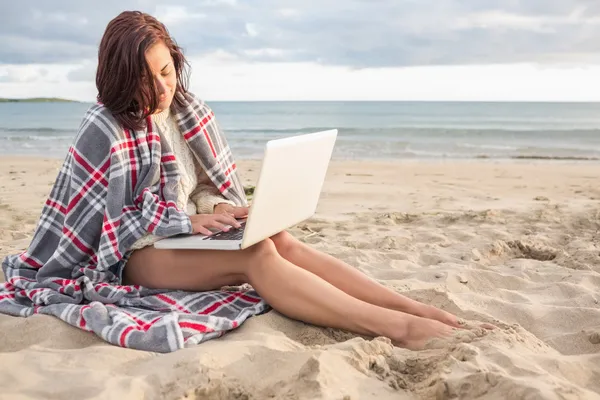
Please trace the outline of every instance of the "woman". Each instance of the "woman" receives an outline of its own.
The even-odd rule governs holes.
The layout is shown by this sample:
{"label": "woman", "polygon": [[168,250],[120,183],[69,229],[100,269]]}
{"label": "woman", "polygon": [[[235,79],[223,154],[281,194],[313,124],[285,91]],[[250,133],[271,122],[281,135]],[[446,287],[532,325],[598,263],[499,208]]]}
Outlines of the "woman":
{"label": "woman", "polygon": [[[186,90],[185,57],[163,25],[150,15],[138,12],[123,12],[108,24],[99,48],[99,62],[96,79],[99,103],[88,112],[45,209],[31,247],[21,255],[7,258],[4,264],[8,285],[13,285],[14,302],[20,292],[15,287],[30,279],[26,287],[33,308],[53,303],[55,295],[68,293],[68,289],[51,287],[60,278],[73,278],[80,287],[92,281],[94,292],[81,291],[84,300],[135,307],[131,295],[142,288],[212,294],[221,287],[249,283],[266,303],[286,316],[313,324],[338,328],[369,336],[387,336],[400,346],[419,349],[428,339],[447,336],[460,326],[455,316],[434,307],[411,300],[379,284],[343,262],[303,244],[284,231],[247,249],[239,251],[185,250],[158,250],[151,245],[161,237],[184,233],[211,234],[211,230],[239,226],[236,219],[246,216],[248,208],[229,148],[210,109]],[[92,328],[113,343],[144,349],[142,338],[133,344],[122,329],[117,338],[106,334],[106,327]],[[201,310],[176,303],[173,307],[185,314],[219,315],[215,305]],[[140,335],[149,330],[150,322],[141,322],[129,312]],[[35,297],[42,286],[54,290],[43,302]],[[84,327],[93,325],[80,308],[81,319],[69,321]],[[104,293],[106,282],[117,288],[124,297]],[[235,328],[244,318],[262,311],[255,309],[223,330]],[[212,330],[179,323],[181,329]],[[144,309],[158,309],[155,303],[144,303]],[[80,206],[78,199],[97,192]],[[14,308],[12,314],[30,314]],[[94,179],[86,181],[77,170],[88,176]],[[68,279],[57,284],[70,284]],[[62,229],[50,229],[53,224]]]}

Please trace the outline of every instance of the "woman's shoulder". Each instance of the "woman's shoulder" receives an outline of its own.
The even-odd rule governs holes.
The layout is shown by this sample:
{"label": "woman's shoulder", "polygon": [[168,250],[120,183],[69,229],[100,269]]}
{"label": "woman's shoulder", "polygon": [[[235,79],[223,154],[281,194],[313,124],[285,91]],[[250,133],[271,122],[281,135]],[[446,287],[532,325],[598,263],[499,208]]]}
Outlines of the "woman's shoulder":
{"label": "woman's shoulder", "polygon": [[81,138],[94,138],[94,141],[107,141],[111,143],[123,136],[124,129],[107,107],[100,103],[96,103],[91,105],[86,111],[80,123],[78,136]]}
{"label": "woman's shoulder", "polygon": [[105,106],[99,102],[91,105],[86,111],[83,117],[82,124],[91,124],[108,123],[112,125],[118,125],[118,123],[112,112]]}
{"label": "woman's shoulder", "polygon": [[189,91],[188,90],[185,94],[186,100],[187,98],[190,103],[195,104],[201,106],[206,104],[206,102],[199,96],[193,92]]}
{"label": "woman's shoulder", "polygon": [[199,96],[194,93],[190,91],[185,92],[187,93],[182,94],[184,101],[189,104],[196,113],[200,116],[206,115],[213,112],[211,108],[207,102]]}

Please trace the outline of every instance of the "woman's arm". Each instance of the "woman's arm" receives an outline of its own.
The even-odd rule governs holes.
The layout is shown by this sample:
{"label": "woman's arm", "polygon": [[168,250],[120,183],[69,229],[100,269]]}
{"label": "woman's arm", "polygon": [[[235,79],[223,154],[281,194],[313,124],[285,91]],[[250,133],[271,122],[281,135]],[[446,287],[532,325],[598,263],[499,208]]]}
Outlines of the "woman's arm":
{"label": "woman's arm", "polygon": [[196,187],[190,196],[190,198],[197,208],[197,214],[212,214],[216,205],[223,203],[235,206],[235,203],[225,198],[205,173],[201,173],[198,177],[198,182]]}

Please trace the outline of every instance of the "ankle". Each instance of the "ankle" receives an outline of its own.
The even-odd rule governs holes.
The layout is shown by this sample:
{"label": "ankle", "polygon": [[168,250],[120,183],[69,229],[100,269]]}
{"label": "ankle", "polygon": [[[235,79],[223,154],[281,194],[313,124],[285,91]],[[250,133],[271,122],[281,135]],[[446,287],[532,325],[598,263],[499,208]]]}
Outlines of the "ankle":
{"label": "ankle", "polygon": [[379,336],[389,337],[392,341],[397,342],[408,336],[410,320],[419,318],[400,311],[386,310],[388,314],[380,318],[375,326],[377,331],[375,335]]}
{"label": "ankle", "polygon": [[431,307],[429,305],[418,302],[411,299],[404,299],[407,301],[398,302],[391,308],[400,312],[408,314],[419,317],[424,317],[428,315]]}

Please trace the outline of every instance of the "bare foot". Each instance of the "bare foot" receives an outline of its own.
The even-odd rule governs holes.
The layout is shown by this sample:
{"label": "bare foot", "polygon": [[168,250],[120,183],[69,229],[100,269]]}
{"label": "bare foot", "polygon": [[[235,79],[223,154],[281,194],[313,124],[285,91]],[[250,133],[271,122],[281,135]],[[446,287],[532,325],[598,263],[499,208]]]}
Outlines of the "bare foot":
{"label": "bare foot", "polygon": [[[463,329],[467,328],[464,322],[454,315],[438,308],[431,306],[427,305],[423,305],[423,309],[419,315],[422,317],[431,319],[436,320],[452,327],[457,328]],[[479,326],[489,330],[495,329],[495,326],[487,323],[484,323]]]}
{"label": "bare foot", "polygon": [[422,317],[435,320],[455,328],[465,328],[460,322],[458,318],[454,315],[445,311],[435,307],[427,305],[423,305],[423,310],[418,314]]}
{"label": "bare foot", "polygon": [[403,318],[403,328],[396,330],[392,335],[388,335],[396,345],[413,350],[418,350],[423,349],[428,341],[432,339],[450,337],[456,329],[449,326],[438,321],[426,318],[411,316],[407,316],[407,318]]}

